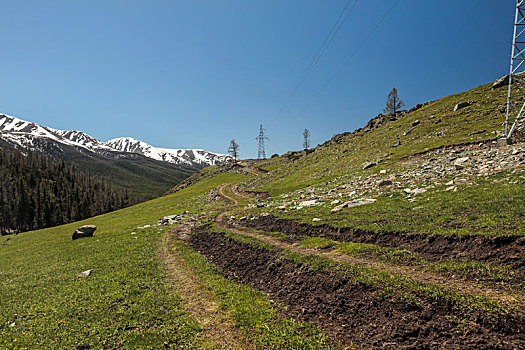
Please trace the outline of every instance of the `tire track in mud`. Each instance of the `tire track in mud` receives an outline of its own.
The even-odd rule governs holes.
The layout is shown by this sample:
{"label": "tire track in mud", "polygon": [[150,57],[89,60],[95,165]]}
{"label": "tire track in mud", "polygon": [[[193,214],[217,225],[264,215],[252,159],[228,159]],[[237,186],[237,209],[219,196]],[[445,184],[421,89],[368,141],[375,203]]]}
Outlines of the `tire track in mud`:
{"label": "tire track in mud", "polygon": [[[398,274],[420,282],[444,286],[466,296],[473,294],[482,296],[501,305],[509,306],[515,311],[497,321],[491,320],[481,312],[469,316],[469,320],[461,320],[456,326],[450,320],[463,317],[448,301],[442,300],[425,306],[420,310],[413,310],[409,304],[377,300],[377,291],[363,289],[355,285],[344,293],[342,297],[356,304],[352,296],[369,300],[373,308],[358,301],[353,313],[342,317],[347,302],[338,298],[334,309],[334,294],[340,293],[341,285],[347,285],[346,280],[341,281],[341,276],[331,276],[332,287],[323,286],[320,294],[316,286],[304,287],[314,282],[319,274],[326,276],[326,272],[317,271],[313,273],[306,268],[306,278],[298,277],[302,272],[288,271],[278,276],[266,276],[267,272],[256,273],[260,268],[259,263],[266,269],[276,265],[272,258],[262,259],[258,257],[261,253],[245,254],[246,250],[253,252],[254,248],[246,245],[240,249],[235,249],[231,242],[226,244],[224,238],[218,242],[210,233],[206,239],[192,239],[192,246],[207,256],[217,265],[223,268],[223,273],[228,277],[250,282],[253,286],[267,292],[300,313],[306,321],[313,321],[319,324],[328,332],[337,336],[370,348],[441,348],[474,349],[506,349],[525,348],[525,341],[521,334],[525,331],[524,298],[469,281],[457,280],[437,274],[419,270],[415,267],[394,265],[382,262],[375,259],[359,258],[299,247],[291,242],[284,242],[262,234],[251,233],[228,224],[223,214],[218,216],[216,222],[217,226],[237,234],[253,237],[278,248],[285,249],[304,255],[316,255],[347,264],[364,266],[394,274]],[[224,193],[222,185],[219,192],[222,196],[237,204],[236,200]],[[202,247],[202,241],[214,241],[215,247]],[[293,286],[296,281],[303,286],[298,289],[286,285],[283,281],[289,282]],[[283,231],[271,226],[263,228],[267,231]],[[222,251],[228,251],[227,256],[222,256],[217,247]],[[313,293],[304,296],[304,288]],[[380,315],[389,315],[390,319],[384,320]],[[357,336],[348,335],[357,331]],[[290,273],[294,277],[289,281]],[[243,260],[243,255],[250,256]],[[372,325],[367,327],[366,321]]]}
{"label": "tire track in mud", "polygon": [[337,253],[336,251],[323,251],[300,247],[296,244],[278,240],[266,235],[248,232],[227,224],[225,221],[218,221],[217,226],[237,234],[255,238],[269,244],[304,255],[313,255],[327,258],[341,263],[359,266],[363,266],[395,275],[402,275],[418,282],[428,283],[444,286],[466,296],[473,294],[481,296],[499,304],[520,312],[525,311],[525,302],[522,295],[514,295],[500,289],[495,289],[478,283],[455,279],[420,269],[415,266],[398,265],[386,263],[373,258],[357,257]]}
{"label": "tire track in mud", "polygon": [[[502,289],[495,289],[485,284],[468,280],[456,279],[435,273],[413,266],[389,264],[372,258],[354,257],[332,251],[325,252],[314,249],[301,248],[296,245],[294,241],[285,241],[275,239],[267,235],[252,233],[235,226],[230,225],[225,219],[225,215],[219,215],[216,220],[217,226],[238,234],[249,236],[260,240],[266,243],[296,252],[305,255],[315,255],[325,257],[343,263],[354,265],[359,265],[394,274],[403,275],[420,282],[429,283],[445,286],[460,293],[465,295],[474,294],[482,296],[499,304],[504,305],[521,313],[525,312],[525,299],[523,295],[512,294]],[[225,184],[219,188],[219,194],[231,201],[236,205],[239,202],[224,192]],[[262,225],[256,224],[255,227],[267,231],[274,231],[285,233],[290,233],[290,230],[283,232],[283,230],[274,230],[275,227],[261,227]],[[322,233],[318,236],[325,237],[326,235]],[[237,195],[242,196],[240,192],[236,192]],[[267,217],[263,222],[268,222]],[[308,227],[313,230],[316,227]]]}
{"label": "tire track in mud", "polygon": [[344,345],[355,344],[364,349],[427,349],[436,348],[459,349],[517,349],[525,347],[523,319],[512,315],[492,316],[479,311],[456,308],[452,301],[439,298],[422,300],[418,306],[403,299],[386,297],[382,294],[385,290],[381,284],[370,284],[354,279],[352,273],[344,274],[312,269],[308,266],[283,258],[281,249],[267,250],[236,241],[227,237],[222,233],[212,233],[206,228],[202,228],[190,237],[190,246],[204,255],[213,263],[222,269],[223,274],[230,279],[241,281],[267,293],[275,300],[286,306],[302,320],[315,323]]}
{"label": "tire track in mud", "polygon": [[290,219],[278,219],[274,217],[268,216],[256,218],[250,221],[246,221],[244,225],[251,228],[280,232],[296,238],[303,236],[328,238],[340,242],[367,243],[382,246],[408,250],[417,253],[431,261],[438,261],[446,259],[450,259],[458,261],[477,260],[487,261],[504,265],[517,269],[525,269],[525,237],[519,236],[506,236],[492,237],[481,235],[462,236],[411,234],[396,232],[371,231],[352,228],[337,228],[327,225],[319,225],[313,226]]}

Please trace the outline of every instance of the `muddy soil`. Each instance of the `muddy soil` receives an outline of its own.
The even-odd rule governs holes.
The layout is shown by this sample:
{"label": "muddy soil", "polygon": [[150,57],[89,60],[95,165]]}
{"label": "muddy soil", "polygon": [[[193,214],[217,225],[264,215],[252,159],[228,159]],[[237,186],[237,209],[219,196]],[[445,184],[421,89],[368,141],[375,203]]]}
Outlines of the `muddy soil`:
{"label": "muddy soil", "polygon": [[352,344],[364,349],[525,349],[525,327],[522,319],[513,319],[511,315],[497,319],[491,318],[479,312],[464,313],[458,310],[451,303],[444,300],[437,300],[418,306],[396,299],[382,297],[383,290],[378,286],[372,286],[357,282],[348,275],[344,276],[324,271],[314,271],[306,265],[302,266],[280,257],[280,252],[263,250],[230,239],[221,234],[202,230],[190,237],[190,245],[222,269],[224,275],[229,278],[243,281],[267,293],[280,304],[285,305],[302,320],[315,323],[334,337],[339,345]]}
{"label": "muddy soil", "polygon": [[514,236],[502,237],[489,237],[481,235],[460,236],[410,234],[399,232],[376,232],[351,228],[336,228],[326,225],[313,226],[287,219],[277,219],[271,216],[267,216],[241,222],[242,226],[268,231],[277,231],[291,236],[290,241],[296,240],[301,236],[322,237],[342,242],[369,243],[387,247],[406,249],[419,254],[432,261],[451,259],[458,261],[474,260],[487,261],[509,266],[516,269],[525,268],[525,237]]}

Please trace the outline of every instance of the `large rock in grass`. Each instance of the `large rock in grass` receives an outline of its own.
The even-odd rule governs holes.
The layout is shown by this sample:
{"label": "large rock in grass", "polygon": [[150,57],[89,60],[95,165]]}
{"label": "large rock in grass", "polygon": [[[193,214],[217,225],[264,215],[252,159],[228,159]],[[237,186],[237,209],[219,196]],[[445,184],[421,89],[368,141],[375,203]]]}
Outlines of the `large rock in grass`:
{"label": "large rock in grass", "polygon": [[460,170],[464,169],[467,165],[469,161],[470,158],[468,157],[463,157],[455,160],[454,164],[453,164],[456,170]]}
{"label": "large rock in grass", "polygon": [[498,79],[493,83],[492,88],[492,89],[496,89],[500,87],[507,86],[508,86],[509,82],[509,75],[506,75]]}
{"label": "large rock in grass", "polygon": [[349,208],[363,205],[376,202],[376,199],[358,199],[356,200],[348,201],[342,204],[335,207],[330,212],[335,213],[340,211],[345,208]]}
{"label": "large rock in grass", "polygon": [[467,101],[469,102],[461,102],[455,105],[454,111],[457,111],[464,108],[468,107],[474,103],[471,101]]}
{"label": "large rock in grass", "polygon": [[94,225],[84,225],[75,230],[75,231],[72,236],[72,239],[75,240],[79,238],[92,237],[97,227]]}

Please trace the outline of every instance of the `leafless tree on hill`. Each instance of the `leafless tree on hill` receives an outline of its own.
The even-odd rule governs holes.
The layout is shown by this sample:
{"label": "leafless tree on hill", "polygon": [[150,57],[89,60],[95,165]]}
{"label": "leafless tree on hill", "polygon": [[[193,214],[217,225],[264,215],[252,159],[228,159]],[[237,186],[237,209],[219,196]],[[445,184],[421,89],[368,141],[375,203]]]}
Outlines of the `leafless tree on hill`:
{"label": "leafless tree on hill", "polygon": [[388,95],[387,99],[386,106],[383,111],[384,113],[389,114],[393,114],[395,118],[398,110],[404,106],[404,102],[399,98],[398,93],[396,88],[394,87],[390,92]]}
{"label": "leafless tree on hill", "polygon": [[234,163],[237,164],[237,162],[239,146],[233,138],[230,142],[229,148],[228,149],[228,153],[231,154],[234,159]]}

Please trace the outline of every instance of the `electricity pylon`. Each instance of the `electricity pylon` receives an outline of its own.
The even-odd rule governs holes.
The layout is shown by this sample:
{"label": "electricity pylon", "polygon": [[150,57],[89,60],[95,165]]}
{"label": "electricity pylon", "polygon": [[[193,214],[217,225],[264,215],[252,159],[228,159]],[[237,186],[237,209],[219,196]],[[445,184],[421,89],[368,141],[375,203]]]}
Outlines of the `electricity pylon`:
{"label": "electricity pylon", "polygon": [[525,76],[521,75],[524,69],[525,57],[525,0],[517,0],[516,7],[511,55],[509,79],[506,113],[504,136],[509,144],[512,135],[525,113]]}
{"label": "electricity pylon", "polygon": [[262,123],[260,126],[259,136],[255,138],[258,140],[258,159],[266,159],[265,148],[265,146],[264,141],[269,139],[263,134],[265,133],[265,129],[263,129]]}

